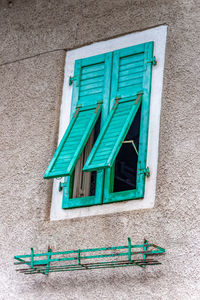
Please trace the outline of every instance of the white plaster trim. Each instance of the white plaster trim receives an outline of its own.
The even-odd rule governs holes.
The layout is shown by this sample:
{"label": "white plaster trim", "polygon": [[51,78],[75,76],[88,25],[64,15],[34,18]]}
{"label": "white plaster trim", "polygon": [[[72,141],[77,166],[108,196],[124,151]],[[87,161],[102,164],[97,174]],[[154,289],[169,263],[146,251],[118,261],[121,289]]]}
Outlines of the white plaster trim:
{"label": "white plaster trim", "polygon": [[71,100],[72,92],[72,86],[68,85],[69,75],[73,76],[75,60],[92,56],[143,43],[151,41],[154,41],[154,54],[158,62],[156,66],[153,66],[152,79],[150,113],[148,142],[147,165],[150,170],[150,177],[146,178],[145,191],[145,197],[140,200],[133,200],[117,203],[70,209],[62,209],[62,192],[57,191],[60,180],[54,180],[53,187],[52,202],[50,220],[56,220],[67,219],[97,215],[106,214],[150,208],[154,207],[156,188],[157,169],[158,159],[159,134],[160,122],[161,103],[165,54],[166,39],[167,33],[167,26],[160,26],[155,28],[126,35],[118,38],[96,43],[73,50],[67,52],[66,56],[64,81],[61,107],[59,133],[58,143],[59,143],[69,123],[70,117]]}

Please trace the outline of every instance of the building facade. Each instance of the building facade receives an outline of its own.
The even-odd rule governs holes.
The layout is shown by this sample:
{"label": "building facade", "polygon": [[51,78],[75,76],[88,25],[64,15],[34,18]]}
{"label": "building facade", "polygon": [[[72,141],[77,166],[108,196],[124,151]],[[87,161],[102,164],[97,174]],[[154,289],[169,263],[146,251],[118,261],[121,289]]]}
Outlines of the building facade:
{"label": "building facade", "polygon": [[[0,299],[178,299],[199,299],[200,290],[198,269],[199,265],[200,220],[199,213],[200,186],[199,182],[200,168],[199,151],[200,147],[199,77],[200,7],[198,1],[123,1],[119,0],[85,1],[54,1],[40,0],[36,1],[2,0],[0,4],[0,100],[1,151],[0,190],[1,211],[0,226]],[[145,191],[144,198],[91,206],[63,209],[63,194],[66,187],[59,191],[59,182],[64,183],[63,179],[44,179],[43,176],[70,121],[71,101],[72,94],[76,81],[69,85],[69,77],[73,76],[75,60],[113,52],[113,58],[116,51],[136,46],[154,41],[154,54],[157,60],[157,65],[151,64],[152,72],[148,145],[146,166],[150,167],[150,177],[145,177]],[[107,247],[127,244],[127,237],[131,237],[133,244],[140,244],[145,239],[166,249],[166,254],[158,258],[162,265],[143,268],[136,267],[51,273],[47,276],[42,274],[25,275],[15,271],[13,256],[29,253],[32,246],[36,253],[46,252],[49,246],[55,251]],[[114,68],[111,74],[117,74]]]}

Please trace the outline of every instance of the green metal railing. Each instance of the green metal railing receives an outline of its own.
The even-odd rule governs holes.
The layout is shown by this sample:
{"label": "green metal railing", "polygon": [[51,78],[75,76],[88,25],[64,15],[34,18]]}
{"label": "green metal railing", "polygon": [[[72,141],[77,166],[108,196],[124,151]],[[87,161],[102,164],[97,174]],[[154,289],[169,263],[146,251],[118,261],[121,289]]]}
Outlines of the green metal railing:
{"label": "green metal railing", "polygon": [[95,269],[110,268],[124,267],[129,266],[138,266],[142,268],[152,265],[157,265],[162,264],[154,259],[147,258],[147,256],[163,254],[165,251],[165,249],[158,246],[150,243],[146,240],[144,240],[144,243],[139,245],[132,245],[129,237],[127,246],[106,247],[102,248],[70,250],[71,251],[58,252],[54,252],[49,248],[47,253],[35,254],[33,248],[31,248],[31,254],[27,255],[20,255],[14,256],[14,259],[18,261],[13,264],[18,265],[26,265],[26,268],[19,269],[15,270],[25,274],[36,274],[41,273],[46,275],[52,272],[83,270]]}

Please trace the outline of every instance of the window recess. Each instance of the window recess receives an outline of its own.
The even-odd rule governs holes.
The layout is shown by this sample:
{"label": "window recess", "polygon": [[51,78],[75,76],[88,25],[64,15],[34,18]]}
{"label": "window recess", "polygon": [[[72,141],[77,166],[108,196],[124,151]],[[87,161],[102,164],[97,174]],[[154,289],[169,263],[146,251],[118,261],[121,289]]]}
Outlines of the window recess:
{"label": "window recess", "polygon": [[[153,41],[142,44],[75,61],[74,77],[70,79],[69,84],[73,86],[71,109],[73,113],[70,123],[43,178],[65,177],[64,182],[59,186],[63,193],[62,208],[71,208],[94,205],[140,198],[144,197],[145,178],[148,173],[146,167],[148,133],[152,66],[153,62]],[[98,119],[100,130],[95,137],[94,129]],[[131,161],[130,165],[127,158]]]}

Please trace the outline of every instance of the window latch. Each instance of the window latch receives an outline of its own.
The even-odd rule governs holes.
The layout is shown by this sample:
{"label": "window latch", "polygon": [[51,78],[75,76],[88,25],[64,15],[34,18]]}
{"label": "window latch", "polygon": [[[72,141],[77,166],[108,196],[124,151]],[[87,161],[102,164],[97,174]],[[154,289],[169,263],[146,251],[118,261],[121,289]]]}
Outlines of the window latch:
{"label": "window latch", "polygon": [[157,63],[156,57],[155,56],[151,58],[146,60],[146,63],[152,63],[154,65],[158,64]]}
{"label": "window latch", "polygon": [[138,174],[143,174],[148,177],[150,176],[150,172],[149,167],[148,167],[144,169],[140,169],[140,173]]}

